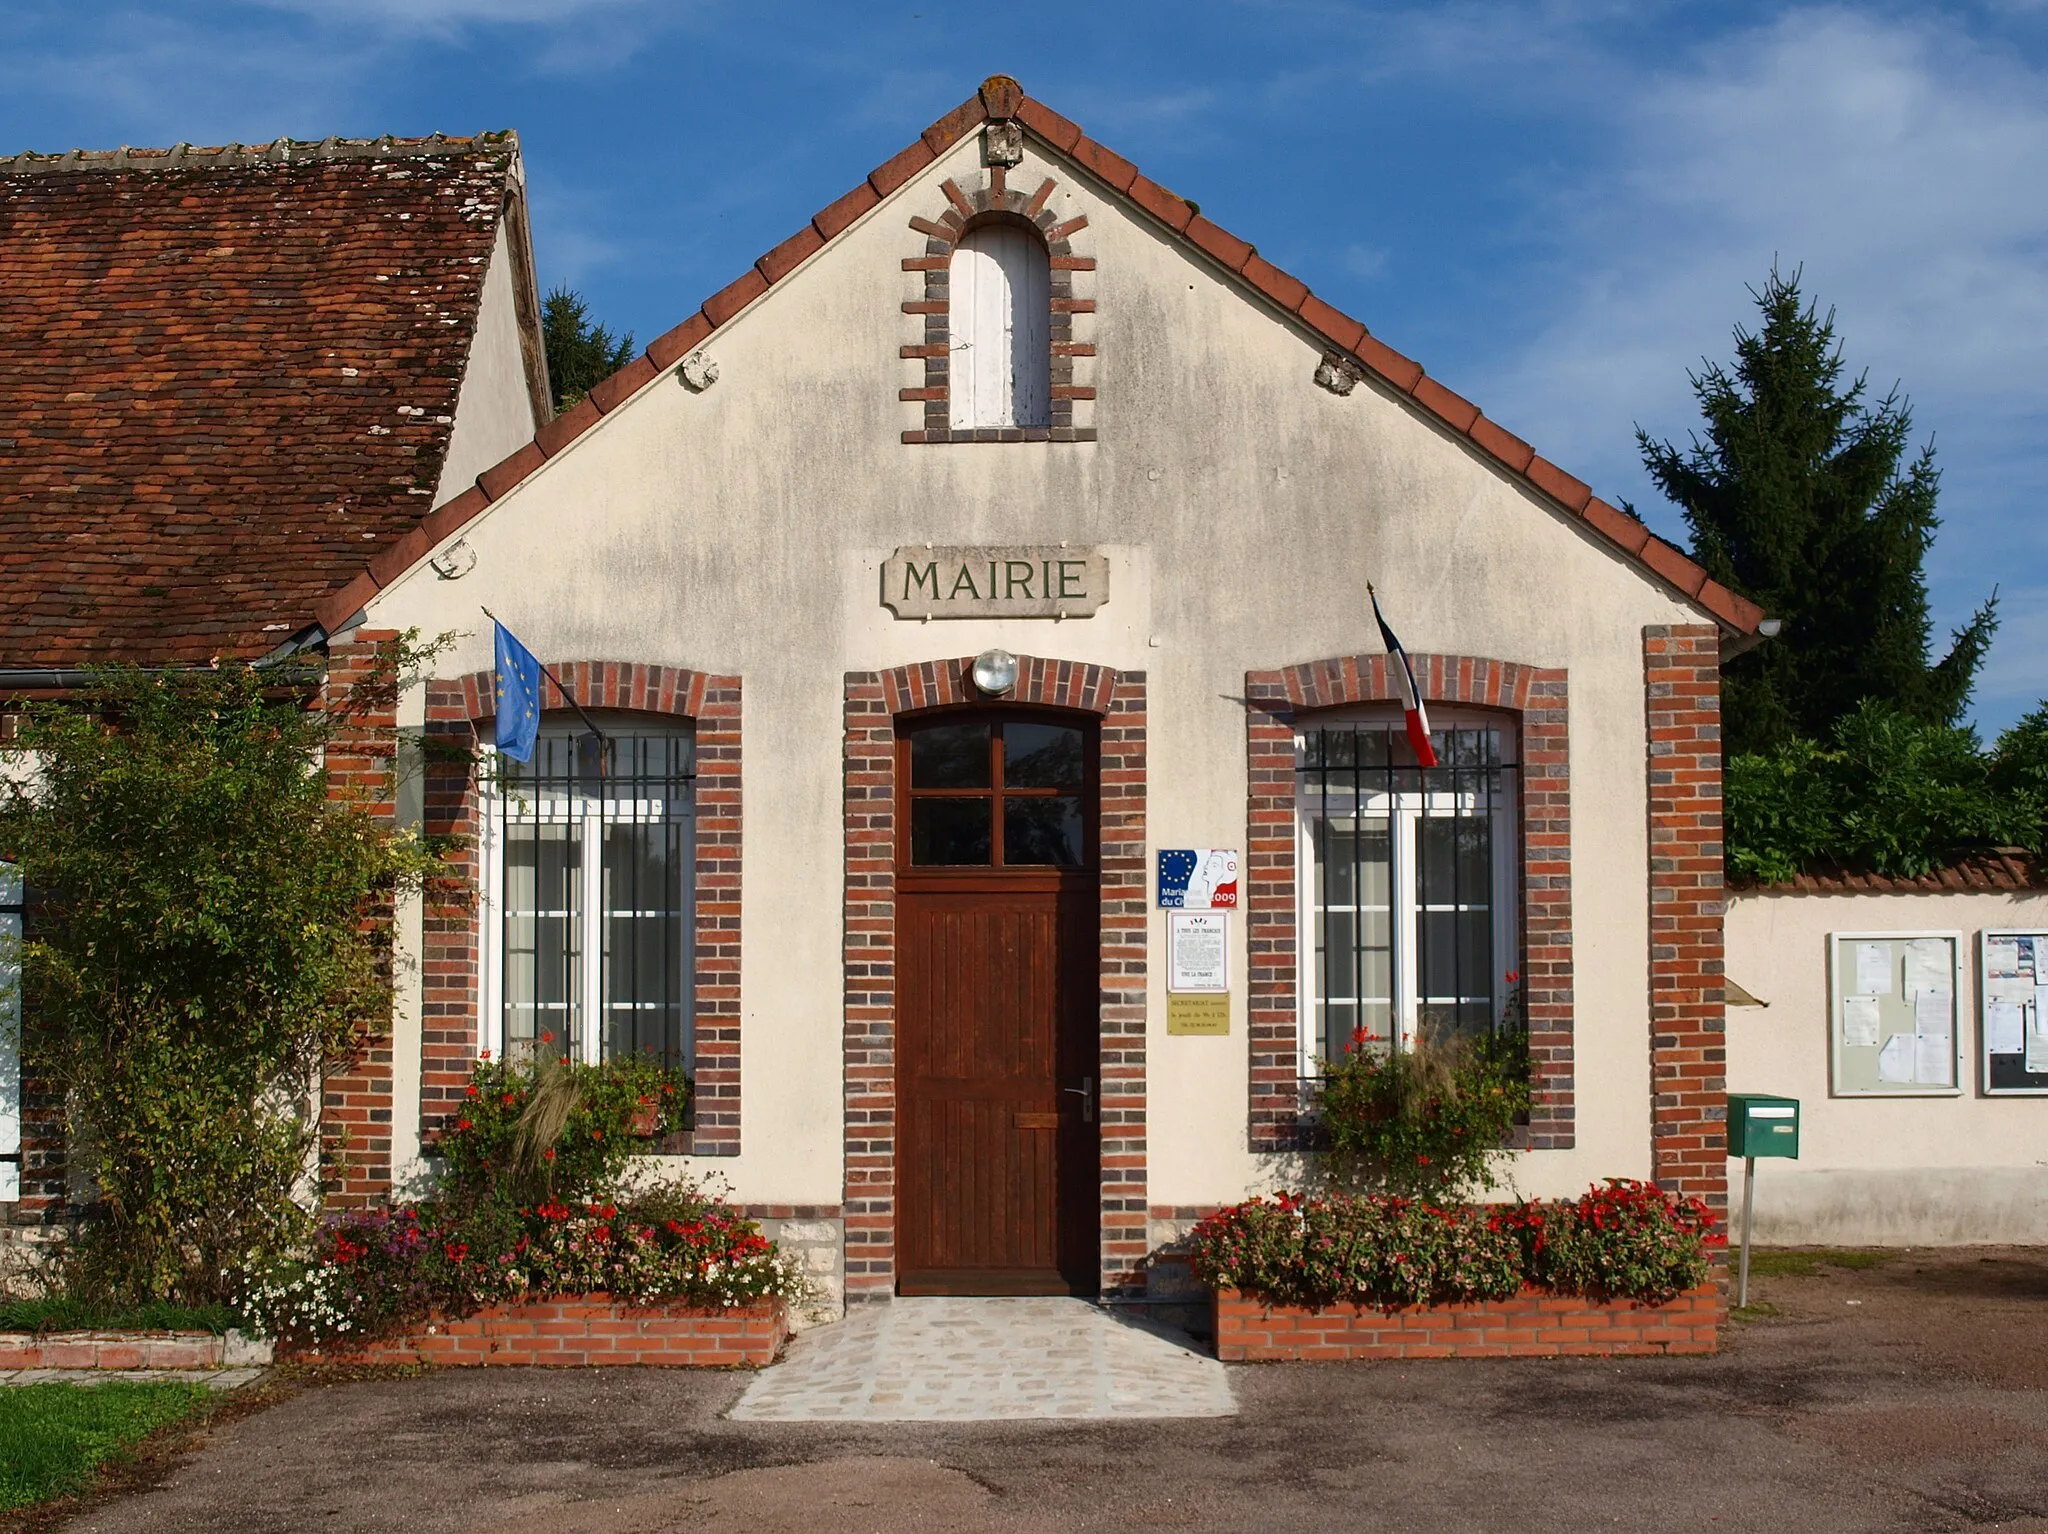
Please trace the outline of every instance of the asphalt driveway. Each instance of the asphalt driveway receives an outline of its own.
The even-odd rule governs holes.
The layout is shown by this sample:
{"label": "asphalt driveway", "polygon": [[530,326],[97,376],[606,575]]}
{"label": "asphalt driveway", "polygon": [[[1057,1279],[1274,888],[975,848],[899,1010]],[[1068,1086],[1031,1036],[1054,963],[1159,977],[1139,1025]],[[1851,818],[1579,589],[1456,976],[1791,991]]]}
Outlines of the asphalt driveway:
{"label": "asphalt driveway", "polygon": [[415,1379],[307,1386],[270,1408],[220,1426],[155,1487],[83,1514],[67,1527],[108,1531],[487,1529],[513,1534],[683,1530],[887,1534],[909,1529],[1513,1530],[1947,1531],[1996,1528],[2048,1534],[2048,1251],[1972,1250],[1905,1254],[1876,1269],[1759,1280],[1752,1296],[1780,1313],[1738,1325],[1724,1354],[1711,1360],[1548,1361],[1240,1367],[1229,1375],[1242,1409],[1236,1418],[1133,1422],[828,1426],[724,1421],[745,1382],[740,1376],[657,1371],[446,1371]]}

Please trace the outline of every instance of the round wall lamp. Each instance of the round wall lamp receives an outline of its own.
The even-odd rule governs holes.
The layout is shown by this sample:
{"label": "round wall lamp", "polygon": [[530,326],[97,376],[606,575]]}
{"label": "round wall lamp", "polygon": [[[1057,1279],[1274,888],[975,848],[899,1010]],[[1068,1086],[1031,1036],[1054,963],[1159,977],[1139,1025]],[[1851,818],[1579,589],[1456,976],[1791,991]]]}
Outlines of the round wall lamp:
{"label": "round wall lamp", "polygon": [[971,671],[971,678],[976,688],[984,694],[992,696],[1006,695],[1015,687],[1018,676],[1018,661],[1014,655],[1002,649],[989,649],[975,658]]}

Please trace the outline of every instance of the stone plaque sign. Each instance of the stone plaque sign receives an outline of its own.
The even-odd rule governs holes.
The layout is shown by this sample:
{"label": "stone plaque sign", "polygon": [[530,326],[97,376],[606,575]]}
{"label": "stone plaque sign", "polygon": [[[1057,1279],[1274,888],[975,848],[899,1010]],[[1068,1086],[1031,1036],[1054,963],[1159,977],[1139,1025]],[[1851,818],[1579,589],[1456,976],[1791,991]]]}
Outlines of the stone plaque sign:
{"label": "stone plaque sign", "polygon": [[898,619],[1009,618],[1075,618],[1092,616],[1108,598],[1108,556],[1099,548],[1066,546],[907,546],[898,548],[882,565],[882,602]]}

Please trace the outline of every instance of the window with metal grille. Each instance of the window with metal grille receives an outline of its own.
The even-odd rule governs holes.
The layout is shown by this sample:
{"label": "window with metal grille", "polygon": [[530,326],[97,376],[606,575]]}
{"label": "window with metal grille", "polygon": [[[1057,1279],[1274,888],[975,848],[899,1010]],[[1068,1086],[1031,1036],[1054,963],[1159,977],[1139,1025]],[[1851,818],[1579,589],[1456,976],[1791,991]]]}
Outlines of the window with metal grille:
{"label": "window with metal grille", "polygon": [[487,832],[487,928],[492,937],[483,1014],[497,1047],[516,1058],[544,1040],[587,1062],[642,1052],[685,1070],[694,1068],[694,741],[690,730],[601,722],[607,736],[603,748],[579,726],[559,726],[545,722],[528,765],[502,759]]}
{"label": "window with metal grille", "polygon": [[19,1201],[22,1158],[22,1097],[20,1001],[20,946],[24,933],[24,885],[17,867],[0,863],[0,1202]]}
{"label": "window with metal grille", "polygon": [[1397,716],[1317,721],[1297,734],[1300,1014],[1303,1075],[1356,1044],[1410,1046],[1418,1033],[1483,1032],[1498,1025],[1509,997],[1509,973],[1518,971],[1521,923],[1515,807],[1518,771],[1511,730],[1490,720],[1446,721],[1431,734],[1440,765],[1422,769]]}

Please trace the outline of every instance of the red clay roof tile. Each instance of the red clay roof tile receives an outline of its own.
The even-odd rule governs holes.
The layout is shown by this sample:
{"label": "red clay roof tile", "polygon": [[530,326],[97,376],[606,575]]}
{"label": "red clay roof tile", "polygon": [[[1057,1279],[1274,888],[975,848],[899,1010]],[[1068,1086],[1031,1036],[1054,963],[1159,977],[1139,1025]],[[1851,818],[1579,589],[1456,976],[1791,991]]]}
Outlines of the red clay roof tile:
{"label": "red clay roof tile", "polygon": [[[1699,565],[1591,492],[1582,482],[1536,455],[1532,447],[1480,414],[1477,407],[1426,378],[1422,366],[1372,337],[1363,325],[1314,295],[1290,276],[1257,257],[1255,248],[1195,213],[1193,206],[1133,168],[1122,189],[1132,205],[1293,313],[1319,337],[1359,360],[1372,375],[1412,400],[1520,480],[1548,496],[1659,579],[1738,633],[1754,634],[1764,615],[1757,605],[1709,580]],[[933,124],[920,139],[870,174],[866,182],[814,215],[811,224],[827,242],[984,120],[1014,117],[1046,144],[1116,187],[1129,163],[1087,137],[1077,125],[1026,95],[1008,76],[991,76],[977,97]],[[648,363],[665,368],[785,274],[767,259],[704,304],[704,311],[660,339],[629,370]],[[1048,179],[1025,211],[1035,216],[1054,183]],[[911,428],[900,434],[905,443],[923,442],[927,432]],[[948,233],[962,221],[956,211],[945,214]]]}
{"label": "red clay roof tile", "polygon": [[1730,886],[1736,894],[1826,894],[1941,893],[1953,891],[2004,892],[2048,889],[2048,864],[2021,849],[2003,848],[1972,855],[1919,876],[1884,875],[1840,870],[1819,870],[1799,875],[1788,884],[1737,883]]}
{"label": "red clay roof tile", "polygon": [[0,159],[0,348],[0,508],[13,558],[0,565],[0,665],[75,665],[117,659],[160,665],[259,655],[276,647],[373,559],[418,527],[439,478],[491,251],[516,164],[517,139],[500,137],[130,151]]}

